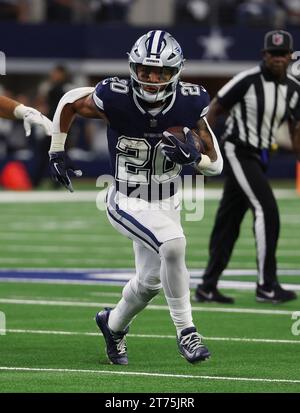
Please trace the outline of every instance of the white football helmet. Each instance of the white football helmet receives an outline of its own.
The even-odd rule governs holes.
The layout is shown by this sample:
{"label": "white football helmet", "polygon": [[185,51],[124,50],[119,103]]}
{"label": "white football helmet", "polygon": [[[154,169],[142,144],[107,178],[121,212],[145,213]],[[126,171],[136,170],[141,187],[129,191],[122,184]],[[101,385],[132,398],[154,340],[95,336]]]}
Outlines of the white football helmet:
{"label": "white football helmet", "polygon": [[[133,92],[140,98],[149,103],[151,103],[164,100],[175,92],[184,61],[182,50],[178,42],[167,32],[159,30],[153,30],[142,36],[138,39],[128,54],[129,58],[130,73],[132,81]],[[151,93],[144,90],[143,86],[153,86],[153,83],[148,82],[144,82],[138,79],[137,70],[138,65],[159,67],[164,68],[169,68],[172,74],[170,80],[160,83],[154,83],[157,88],[157,93]]]}

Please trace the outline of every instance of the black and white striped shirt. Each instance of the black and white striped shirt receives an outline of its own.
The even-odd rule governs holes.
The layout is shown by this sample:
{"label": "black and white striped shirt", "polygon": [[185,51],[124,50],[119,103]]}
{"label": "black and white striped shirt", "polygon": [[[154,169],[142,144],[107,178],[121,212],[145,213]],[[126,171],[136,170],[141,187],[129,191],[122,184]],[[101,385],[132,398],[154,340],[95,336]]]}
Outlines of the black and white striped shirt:
{"label": "black and white striped shirt", "polygon": [[242,72],[229,81],[217,94],[218,101],[223,107],[229,111],[229,115],[226,121],[225,130],[222,139],[260,149],[269,148],[275,141],[276,131],[283,122],[288,119],[300,120],[300,83],[292,76],[288,74],[282,83],[276,82],[265,69],[263,65]]}

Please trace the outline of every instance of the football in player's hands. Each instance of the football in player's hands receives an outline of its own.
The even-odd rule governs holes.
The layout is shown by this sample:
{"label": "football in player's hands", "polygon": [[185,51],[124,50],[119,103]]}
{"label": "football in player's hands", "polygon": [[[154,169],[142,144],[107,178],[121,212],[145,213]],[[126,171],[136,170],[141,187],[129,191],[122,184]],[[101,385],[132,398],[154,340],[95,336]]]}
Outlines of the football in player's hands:
{"label": "football in player's hands", "polygon": [[[204,141],[195,131],[191,129],[192,134],[194,139],[194,143],[196,148],[199,153],[205,154],[207,149],[206,147],[206,143]],[[173,135],[180,141],[184,143],[186,142],[186,137],[183,131],[184,126],[175,126],[167,129],[167,133],[168,132]],[[168,144],[168,140],[164,137],[163,136],[162,141],[162,142]]]}
{"label": "football in player's hands", "polygon": [[201,160],[202,156],[201,149],[198,145],[199,151],[195,145],[195,138],[191,130],[187,127],[181,128],[180,126],[179,131],[173,128],[168,128],[170,129],[164,131],[161,143],[161,151],[165,156],[166,158],[175,163],[183,165],[190,165],[197,164]]}

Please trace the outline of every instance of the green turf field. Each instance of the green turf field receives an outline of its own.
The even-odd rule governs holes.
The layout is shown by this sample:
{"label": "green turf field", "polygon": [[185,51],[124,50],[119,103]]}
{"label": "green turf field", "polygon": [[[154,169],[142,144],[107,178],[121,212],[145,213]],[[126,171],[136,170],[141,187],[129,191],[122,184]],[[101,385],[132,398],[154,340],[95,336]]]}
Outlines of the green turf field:
{"label": "green turf field", "polygon": [[[128,338],[129,366],[110,366],[106,360],[103,338],[99,336],[93,319],[95,312],[105,304],[116,303],[121,287],[95,286],[79,286],[2,283],[1,287],[0,308],[6,313],[8,334],[0,336],[0,388],[2,392],[170,392],[300,392],[300,339],[291,333],[291,312],[300,308],[297,302],[276,306],[255,304],[252,292],[231,291],[237,301],[237,305],[225,307],[226,312],[218,305],[194,305],[194,320],[213,355],[210,360],[198,365],[191,365],[178,355],[172,323],[163,297],[156,298],[149,309],[144,311],[133,323]],[[8,299],[19,299],[19,304],[3,303]]]}
{"label": "green turf field", "polygon": [[[105,212],[97,210],[95,202],[65,203],[31,203],[0,204],[0,267],[5,268],[112,268],[133,268],[134,264],[131,241],[120,235],[107,220]],[[300,268],[300,250],[299,246],[300,222],[300,197],[278,200],[281,214],[281,232],[278,251],[278,264],[281,269],[287,269]],[[200,222],[182,222],[187,238],[187,263],[189,268],[203,268],[207,261],[209,235],[212,227],[217,205],[217,200],[206,200],[205,204],[204,219]],[[242,232],[234,251],[229,268],[255,268],[255,245],[252,230],[252,214],[248,212],[243,223]]]}
{"label": "green turf field", "polygon": [[[103,339],[97,332],[94,320],[95,312],[108,304],[115,305],[122,287],[102,285],[76,285],[8,282],[0,282],[0,309],[6,316],[6,335],[0,335],[0,392],[169,392],[300,392],[300,335],[292,335],[292,313],[300,310],[299,300],[281,305],[256,304],[252,290],[225,290],[236,299],[236,304],[227,306],[193,303],[194,320],[213,355],[209,361],[196,365],[191,365],[178,355],[173,327],[163,296],[157,297],[148,309],[141,313],[132,324],[128,340],[129,366],[111,366],[106,359]],[[97,210],[93,202],[69,203],[0,203],[0,268],[133,268],[134,263],[131,242],[120,235],[111,227],[104,213]],[[282,226],[278,252],[278,270],[300,269],[300,198],[279,199]],[[188,242],[187,263],[190,269],[203,268],[206,264],[208,239],[217,205],[216,199],[205,202],[205,218],[200,222],[183,222]],[[251,217],[248,213],[230,265],[231,269],[255,269],[255,248],[252,232]],[[300,275],[279,275],[282,282],[300,284]],[[256,281],[254,276],[232,277],[225,279]]]}

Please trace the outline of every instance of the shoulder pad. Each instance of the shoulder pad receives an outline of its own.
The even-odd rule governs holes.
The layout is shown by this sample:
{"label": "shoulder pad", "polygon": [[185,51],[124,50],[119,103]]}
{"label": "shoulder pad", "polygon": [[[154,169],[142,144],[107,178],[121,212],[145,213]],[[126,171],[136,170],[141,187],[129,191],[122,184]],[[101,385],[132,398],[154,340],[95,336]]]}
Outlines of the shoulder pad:
{"label": "shoulder pad", "polygon": [[97,84],[93,96],[93,98],[96,105],[100,110],[106,110],[104,109],[116,96],[116,94],[127,94],[129,91],[128,80],[124,79],[120,79],[117,77],[110,77],[112,78],[107,78]]}
{"label": "shoulder pad", "polygon": [[189,106],[195,110],[199,115],[200,117],[205,116],[208,111],[208,107],[210,102],[210,97],[208,93],[205,88],[201,85],[191,83],[183,82],[179,82],[180,94],[185,97],[188,101]]}

